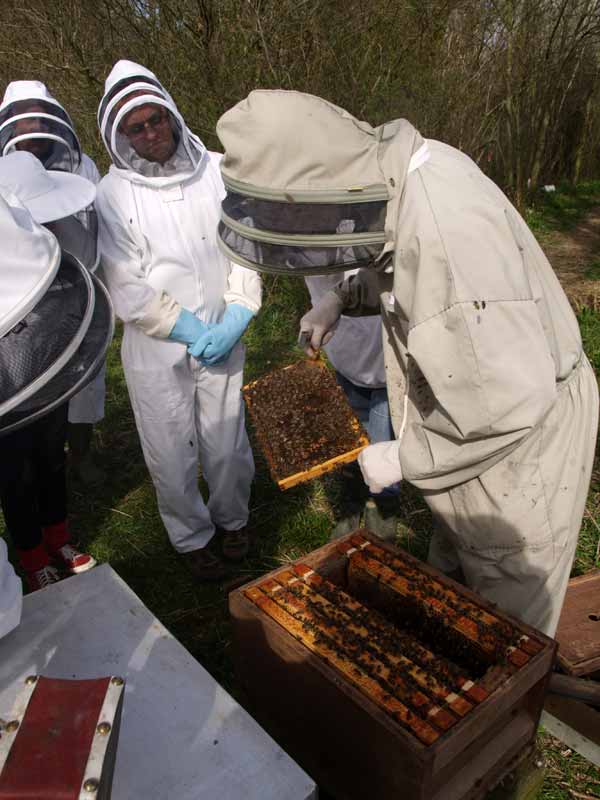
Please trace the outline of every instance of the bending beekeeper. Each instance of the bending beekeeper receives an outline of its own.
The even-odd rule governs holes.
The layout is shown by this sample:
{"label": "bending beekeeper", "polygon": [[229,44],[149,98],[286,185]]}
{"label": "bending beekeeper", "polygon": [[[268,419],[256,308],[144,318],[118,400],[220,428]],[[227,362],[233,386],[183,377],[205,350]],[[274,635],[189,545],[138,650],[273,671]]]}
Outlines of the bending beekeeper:
{"label": "bending beekeeper", "polygon": [[[583,351],[576,319],[551,267],[529,229],[509,201],[466,155],[444,144],[425,140],[407,120],[396,120],[375,129],[321,98],[295,92],[255,91],[220,118],[217,131],[226,151],[221,168],[227,191],[220,230],[224,253],[259,271],[306,274],[293,254],[300,250],[318,256],[319,272],[336,272],[359,267],[359,272],[328,292],[300,323],[313,351],[319,349],[342,315],[381,313],[388,388],[395,439],[366,447],[359,461],[372,492],[403,478],[421,489],[439,524],[430,546],[429,562],[447,572],[461,568],[466,583],[491,601],[552,636],[556,628],[575,551],[591,474],[598,417],[597,380]],[[326,230],[319,226],[323,208],[336,208],[338,219],[354,219],[353,233],[337,234],[335,222]]]}
{"label": "bending beekeeper", "polygon": [[[122,357],[129,393],[147,465],[156,489],[159,511],[174,548],[183,555],[196,577],[202,580],[218,579],[227,572],[219,555],[234,561],[244,557],[248,549],[247,526],[249,494],[255,468],[246,432],[241,394],[245,350],[240,338],[261,304],[261,284],[258,274],[230,262],[216,247],[216,231],[224,189],[219,170],[220,155],[208,152],[198,137],[188,130],[173,101],[152,72],[133,62],[119,61],[108,76],[98,118],[102,137],[114,164],[99,185],[97,204],[100,222],[100,244],[105,278],[116,312],[125,324]],[[206,506],[198,488],[198,460],[211,493]],[[222,552],[207,548],[218,530]]]}
{"label": "bending beekeeper", "polygon": [[[0,108],[0,152],[2,156],[18,151],[27,151],[36,156],[46,169],[70,172],[83,177],[97,185],[101,176],[93,160],[83,152],[71,118],[62,105],[51,94],[45,84],[39,81],[19,80],[8,84]],[[94,462],[91,449],[94,425],[104,418],[105,388],[105,366],[103,365],[96,378],[69,402],[67,434],[71,467],[84,484],[92,486],[101,484],[106,477]],[[63,249],[74,255],[92,272],[98,266],[97,236],[97,221],[94,207],[90,207],[69,218],[52,223],[52,229]]]}

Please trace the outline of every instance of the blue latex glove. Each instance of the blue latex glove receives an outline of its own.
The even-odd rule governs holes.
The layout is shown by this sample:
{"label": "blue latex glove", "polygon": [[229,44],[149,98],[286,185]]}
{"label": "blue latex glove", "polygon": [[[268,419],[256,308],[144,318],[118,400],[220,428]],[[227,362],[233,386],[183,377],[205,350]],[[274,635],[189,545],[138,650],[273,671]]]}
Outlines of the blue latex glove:
{"label": "blue latex glove", "polygon": [[188,348],[188,352],[203,364],[211,366],[225,361],[233,348],[244,332],[254,314],[250,309],[239,304],[228,304],[221,322],[213,326],[208,331],[198,338],[196,342]]}
{"label": "blue latex glove", "polygon": [[182,308],[174,326],[171,331],[168,338],[186,345],[191,346],[209,330],[209,325],[201,321],[188,309]]}

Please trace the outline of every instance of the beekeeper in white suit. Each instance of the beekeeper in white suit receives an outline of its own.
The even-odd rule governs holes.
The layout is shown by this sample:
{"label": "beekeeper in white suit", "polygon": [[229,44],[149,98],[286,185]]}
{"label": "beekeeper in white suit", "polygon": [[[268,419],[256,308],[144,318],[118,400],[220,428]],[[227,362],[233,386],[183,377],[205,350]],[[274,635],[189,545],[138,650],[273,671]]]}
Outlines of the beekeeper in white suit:
{"label": "beekeeper in white suit", "polygon": [[[174,548],[183,555],[195,575],[202,580],[219,579],[227,572],[220,556],[232,560],[243,558],[247,551],[248,500],[255,467],[245,429],[241,392],[245,351],[239,339],[261,304],[261,284],[258,274],[230,262],[216,247],[216,232],[224,190],[219,171],[220,155],[208,152],[198,138],[188,130],[173,101],[152,72],[133,62],[119,61],[108,76],[98,118],[102,137],[114,164],[99,186],[97,201],[100,223],[100,241],[105,278],[118,316],[125,322],[122,356],[126,379],[147,466],[156,488],[159,510]],[[206,506],[198,489],[198,460],[211,495]],[[218,529],[221,551],[207,547]]]}
{"label": "beekeeper in white suit", "polygon": [[[48,169],[70,172],[81,176],[96,184],[100,181],[100,175],[94,161],[83,152],[71,118],[65,109],[42,82],[35,80],[18,80],[8,84],[0,108],[0,155],[4,156],[14,151],[24,150],[33,153]],[[105,475],[95,463],[91,451],[94,425],[104,418],[105,388],[105,364],[95,379],[70,401],[67,433],[72,469],[85,484],[96,487],[103,482]],[[76,215],[76,219],[64,220],[53,229],[63,249],[78,257],[92,272],[98,265],[96,242],[97,228],[94,209],[90,207]],[[77,222],[82,223],[92,235],[84,238],[86,245],[85,252],[79,249],[82,238],[77,236]]]}
{"label": "beekeeper in white suit", "polygon": [[[315,351],[341,315],[382,312],[388,390],[396,439],[366,447],[359,462],[372,491],[403,478],[419,487],[441,526],[431,543],[430,562],[448,572],[460,566],[468,585],[509,612],[552,635],[556,628],[575,551],[590,479],[598,420],[598,393],[595,375],[582,349],[577,323],[553,270],[527,226],[505,196],[466,155],[440,142],[426,141],[408,121],[399,120],[374,128],[321,98],[295,92],[256,91],[225,114],[216,128],[226,152],[221,169],[227,190],[220,235],[224,252],[259,270],[294,273],[293,249],[319,252],[322,272],[361,267],[358,273],[327,293],[300,325]],[[353,233],[336,235],[335,218],[329,231],[314,227],[324,205],[341,219],[354,219]],[[277,223],[276,230],[261,227],[265,205]]]}

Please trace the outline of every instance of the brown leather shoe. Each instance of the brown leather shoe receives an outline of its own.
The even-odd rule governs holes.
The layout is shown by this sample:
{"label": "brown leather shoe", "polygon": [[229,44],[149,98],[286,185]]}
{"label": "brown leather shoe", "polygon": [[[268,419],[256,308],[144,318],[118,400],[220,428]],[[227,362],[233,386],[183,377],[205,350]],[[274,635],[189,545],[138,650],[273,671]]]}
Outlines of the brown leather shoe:
{"label": "brown leather shoe", "polygon": [[188,568],[197,580],[205,582],[216,582],[221,580],[226,577],[229,573],[227,566],[207,546],[182,554],[182,556]]}
{"label": "brown leather shoe", "polygon": [[249,551],[249,539],[247,527],[242,528],[237,530],[231,531],[220,528],[217,528],[217,533],[221,546],[221,552],[224,558],[229,561],[236,562],[243,560]]}

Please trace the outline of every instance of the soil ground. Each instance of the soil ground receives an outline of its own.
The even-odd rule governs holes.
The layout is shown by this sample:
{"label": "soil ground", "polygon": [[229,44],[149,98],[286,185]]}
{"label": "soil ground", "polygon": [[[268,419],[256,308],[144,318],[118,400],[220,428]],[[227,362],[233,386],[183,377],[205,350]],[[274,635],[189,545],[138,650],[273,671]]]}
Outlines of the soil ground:
{"label": "soil ground", "polygon": [[576,227],[568,231],[553,231],[544,233],[540,237],[543,247],[559,278],[575,310],[579,311],[585,307],[600,311],[600,206],[595,206]]}

